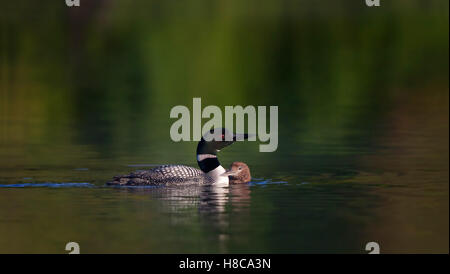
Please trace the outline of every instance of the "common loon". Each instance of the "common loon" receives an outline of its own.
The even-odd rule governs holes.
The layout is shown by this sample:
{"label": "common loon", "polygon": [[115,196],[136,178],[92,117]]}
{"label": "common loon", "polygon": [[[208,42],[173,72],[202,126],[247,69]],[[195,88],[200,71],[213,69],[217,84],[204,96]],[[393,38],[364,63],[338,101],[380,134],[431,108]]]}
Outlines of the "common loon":
{"label": "common loon", "polygon": [[243,140],[248,138],[249,134],[233,134],[223,128],[221,129],[212,129],[203,136],[199,142],[197,148],[197,162],[200,168],[199,169],[183,165],[162,165],[149,170],[137,171],[127,175],[114,176],[113,181],[107,183],[107,185],[120,186],[173,185],[206,184],[228,185],[230,183],[245,183],[251,180],[250,172],[248,166],[241,162],[234,162],[228,171],[222,167],[217,157],[217,153],[223,148],[238,140]]}

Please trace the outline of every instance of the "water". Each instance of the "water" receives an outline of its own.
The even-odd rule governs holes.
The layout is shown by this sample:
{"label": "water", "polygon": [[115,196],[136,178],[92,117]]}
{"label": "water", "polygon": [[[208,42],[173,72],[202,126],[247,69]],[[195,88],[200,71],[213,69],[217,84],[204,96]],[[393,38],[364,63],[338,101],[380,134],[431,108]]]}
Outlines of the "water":
{"label": "water", "polygon": [[[310,1],[266,1],[253,6],[234,0],[193,6],[179,0],[177,5],[135,0],[131,6],[124,1],[96,1],[71,10],[50,0],[20,5],[2,4],[0,55],[0,253],[65,253],[66,242],[79,242],[81,253],[368,253],[363,249],[368,242],[378,242],[382,253],[449,252],[449,178],[448,1],[397,1],[385,4],[376,11],[349,1],[331,1],[318,5]],[[176,105],[192,106],[192,97],[202,97],[202,105],[258,105],[279,107],[279,146],[275,153],[260,153],[257,142],[236,143],[220,152],[220,161],[227,167],[234,161],[247,162],[254,178],[251,183],[223,188],[201,187],[177,188],[115,188],[104,186],[113,176],[162,164],[184,164],[196,167],[195,142],[173,143],[168,132],[174,120],[169,118],[170,109]]]}
{"label": "water", "polygon": [[[72,241],[79,242],[82,253],[226,253],[230,252],[245,253],[363,253],[366,242],[375,241],[379,243],[383,252],[445,252],[448,247],[448,119],[442,112],[449,106],[438,97],[430,109],[419,114],[395,113],[394,123],[390,117],[384,125],[379,125],[379,131],[367,133],[352,127],[346,133],[356,138],[352,146],[329,143],[316,144],[308,141],[294,142],[291,137],[280,137],[281,151],[266,158],[259,157],[256,144],[248,143],[236,144],[222,151],[222,162],[228,164],[233,160],[245,160],[250,166],[254,179],[250,184],[232,186],[224,188],[202,187],[174,188],[110,188],[103,185],[114,175],[161,164],[157,158],[153,163],[126,152],[110,156],[94,155],[85,152],[69,153],[64,147],[54,155],[55,146],[38,144],[31,146],[55,157],[69,157],[70,161],[63,163],[42,164],[37,161],[33,164],[9,161],[3,162],[1,170],[0,201],[0,252],[5,253],[64,253],[65,243]],[[195,167],[194,157],[195,143],[175,144],[167,142],[166,151],[174,151],[176,146],[188,146],[191,153],[176,153],[172,163],[184,162]],[[2,150],[2,159],[27,156],[18,154],[16,150]],[[376,142],[368,144],[366,138],[375,134]],[[301,149],[282,149],[287,145]]]}

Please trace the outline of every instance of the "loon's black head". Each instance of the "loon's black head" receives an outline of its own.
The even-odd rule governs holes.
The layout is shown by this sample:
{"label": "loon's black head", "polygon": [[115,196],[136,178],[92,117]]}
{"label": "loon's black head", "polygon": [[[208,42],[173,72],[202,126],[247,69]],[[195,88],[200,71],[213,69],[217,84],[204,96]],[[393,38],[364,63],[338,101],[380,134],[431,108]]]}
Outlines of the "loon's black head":
{"label": "loon's black head", "polygon": [[197,149],[197,154],[211,154],[215,155],[222,149],[230,145],[236,141],[247,139],[249,137],[248,134],[234,134],[226,129],[224,128],[218,128],[216,129],[212,129],[204,134],[199,143]]}
{"label": "loon's black head", "polygon": [[197,149],[197,159],[200,169],[205,172],[208,172],[214,169],[220,165],[216,155],[222,149],[230,145],[236,141],[241,141],[245,139],[248,139],[249,135],[247,134],[235,134],[231,132],[224,128],[218,128],[216,129],[212,129],[204,134],[198,144]]}

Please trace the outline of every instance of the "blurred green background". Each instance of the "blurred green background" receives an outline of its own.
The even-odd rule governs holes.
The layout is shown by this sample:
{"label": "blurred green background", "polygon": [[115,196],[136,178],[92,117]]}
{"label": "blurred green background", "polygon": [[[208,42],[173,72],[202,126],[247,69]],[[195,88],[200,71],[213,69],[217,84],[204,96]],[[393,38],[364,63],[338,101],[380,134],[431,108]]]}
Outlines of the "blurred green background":
{"label": "blurred green background", "polygon": [[[121,244],[122,249],[110,247],[104,241],[90,245],[90,252],[348,252],[361,251],[366,235],[384,239],[390,252],[448,252],[448,144],[449,2],[444,0],[403,0],[381,1],[381,7],[367,7],[364,0],[292,1],[167,1],[81,0],[81,7],[68,8],[63,1],[0,1],[0,185],[21,182],[92,182],[100,187],[114,175],[136,169],[133,165],[148,164],[181,163],[196,166],[194,142],[173,143],[168,132],[174,120],[169,118],[170,109],[176,105],[192,106],[192,97],[202,97],[202,105],[279,105],[279,147],[275,153],[258,153],[258,143],[238,143],[223,152],[221,158],[226,166],[236,159],[249,163],[254,177],[284,181],[294,189],[280,193],[267,188],[254,187],[250,207],[255,205],[254,221],[268,230],[253,234],[254,249],[247,249],[231,239],[224,247],[218,248],[215,240],[198,243],[201,248],[193,249],[192,245],[179,243],[168,244],[162,239],[139,249],[128,241]],[[100,223],[101,218],[87,220],[72,207],[82,193],[58,192],[63,198],[54,200],[54,191],[32,189],[0,189],[0,252],[59,252],[64,233],[70,233],[89,242],[89,233],[70,228],[79,224],[100,230],[115,223]],[[49,224],[55,239],[31,243],[42,224]],[[132,231],[132,213],[105,211],[120,216],[124,235]],[[297,192],[300,181],[321,186],[320,190],[312,188],[313,196]],[[265,218],[264,205],[271,205],[288,215]],[[70,227],[57,217],[65,214],[74,221]],[[46,216],[63,203],[67,211]],[[343,235],[322,237],[330,230],[341,231]],[[324,187],[324,195],[335,194],[336,204],[320,194]],[[284,231],[307,221],[311,224],[294,230]],[[202,238],[202,234],[193,233],[191,239]],[[167,235],[168,242],[177,231],[182,227]],[[236,227],[247,221],[229,224]],[[192,219],[191,225],[197,228],[198,223]],[[381,226],[370,225],[375,219]],[[120,205],[123,198],[114,196]],[[36,224],[32,230],[26,223]],[[282,201],[297,203],[284,205]]]}

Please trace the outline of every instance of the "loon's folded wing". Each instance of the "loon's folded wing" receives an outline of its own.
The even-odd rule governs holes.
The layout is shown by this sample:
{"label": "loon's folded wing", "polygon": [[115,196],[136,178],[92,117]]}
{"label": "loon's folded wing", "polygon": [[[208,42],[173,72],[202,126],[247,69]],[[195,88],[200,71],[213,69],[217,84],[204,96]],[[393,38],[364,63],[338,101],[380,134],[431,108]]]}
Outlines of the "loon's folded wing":
{"label": "loon's folded wing", "polygon": [[201,170],[187,166],[181,165],[163,165],[149,170],[137,171],[127,175],[115,176],[112,182],[106,183],[109,185],[127,185],[131,186],[142,185],[157,185],[180,184],[191,182],[198,183],[202,178],[204,174]]}

